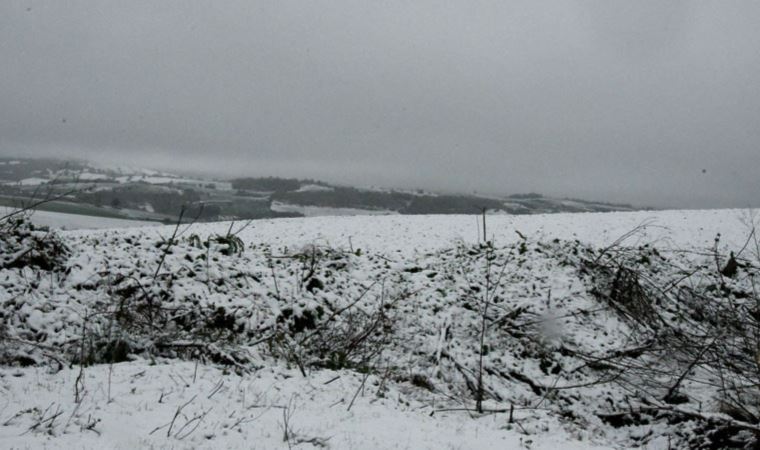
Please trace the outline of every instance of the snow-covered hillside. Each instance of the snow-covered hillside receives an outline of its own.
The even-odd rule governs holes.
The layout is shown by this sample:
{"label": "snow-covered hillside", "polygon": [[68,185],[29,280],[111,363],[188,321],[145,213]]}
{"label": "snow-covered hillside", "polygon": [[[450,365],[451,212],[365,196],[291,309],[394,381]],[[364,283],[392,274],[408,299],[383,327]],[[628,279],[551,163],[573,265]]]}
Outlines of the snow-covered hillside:
{"label": "snow-covered hillside", "polygon": [[[673,247],[707,248],[713,245],[716,234],[721,233],[723,244],[736,246],[745,243],[748,231],[748,210],[684,210],[595,213],[524,215],[488,215],[486,231],[488,238],[498,245],[521,241],[518,231],[533,241],[557,239],[574,240],[597,246],[608,245],[637,226],[646,225],[633,239],[637,241]],[[347,249],[351,247],[386,253],[401,253],[413,255],[462,243],[475,244],[482,235],[482,224],[480,215],[446,215],[408,216],[389,215],[385,216],[370,216],[293,218],[236,222],[232,229],[244,228],[238,235],[248,244],[257,243],[295,248],[310,244],[323,245]],[[194,224],[186,233],[196,233],[203,236],[228,233],[230,222]],[[150,239],[171,235],[173,226],[161,226],[143,230],[124,230],[121,234]],[[64,235],[81,238],[91,233],[72,230]]]}
{"label": "snow-covered hillside", "polygon": [[[730,369],[722,389],[714,383],[710,367],[688,363],[688,352],[646,343],[658,328],[635,314],[666,322],[668,332],[686,334],[712,325],[696,317],[686,292],[709,293],[717,278],[731,308],[752,308],[751,277],[759,267],[750,239],[753,219],[745,210],[710,210],[488,217],[486,244],[477,216],[390,216],[324,217],[102,230],[72,230],[50,235],[25,229],[5,236],[0,277],[0,355],[6,366],[0,370],[0,445],[5,447],[166,448],[603,448],[645,445],[649,448],[668,448],[752,441],[752,417],[727,414],[724,392],[739,369]],[[738,274],[718,274],[732,250],[741,263]],[[677,406],[659,388],[676,382]],[[69,251],[44,248],[44,240],[56,237]],[[628,286],[637,296],[619,294],[621,272]],[[717,293],[703,300],[722,301]],[[683,321],[680,307],[690,312]]]}
{"label": "snow-covered hillside", "polygon": [[126,228],[135,227],[154,226],[158,224],[157,222],[100,217],[80,214],[74,214],[46,211],[36,211],[31,215],[30,220],[37,225],[62,230],[87,230],[113,228]]}

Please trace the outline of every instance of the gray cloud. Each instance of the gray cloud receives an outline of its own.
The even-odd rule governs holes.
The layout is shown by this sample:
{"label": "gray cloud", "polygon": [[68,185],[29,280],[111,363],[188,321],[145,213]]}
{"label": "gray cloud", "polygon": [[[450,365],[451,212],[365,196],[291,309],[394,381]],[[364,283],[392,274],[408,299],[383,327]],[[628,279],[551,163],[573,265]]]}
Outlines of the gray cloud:
{"label": "gray cloud", "polygon": [[225,174],[271,174],[314,177],[349,183],[502,193],[525,191],[666,206],[760,206],[760,28],[760,5],[756,2],[640,1],[515,2],[351,1],[113,1],[29,1],[0,3],[0,154],[82,156],[98,160]]}

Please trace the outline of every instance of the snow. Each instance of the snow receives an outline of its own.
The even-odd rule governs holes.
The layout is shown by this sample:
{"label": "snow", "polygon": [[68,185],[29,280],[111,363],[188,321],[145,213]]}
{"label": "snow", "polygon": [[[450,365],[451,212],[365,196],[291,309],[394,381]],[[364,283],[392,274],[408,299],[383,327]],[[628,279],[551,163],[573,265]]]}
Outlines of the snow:
{"label": "snow", "polygon": [[314,184],[306,184],[299,187],[300,188],[294,192],[315,192],[334,191],[334,188],[327,186],[320,185]]}
{"label": "snow", "polygon": [[[509,215],[487,216],[487,236],[501,245],[520,241],[519,231],[531,241],[550,239],[575,240],[594,245],[608,245],[632,229],[643,224],[649,225],[642,233],[627,243],[648,242],[675,248],[711,248],[716,234],[721,232],[721,243],[741,247],[749,231],[746,224],[747,211],[736,209],[713,210],[683,210],[595,213],[572,213],[529,215]],[[387,253],[398,251],[412,254],[449,247],[455,242],[477,243],[482,229],[480,216],[448,215],[412,216],[390,215],[338,217],[312,217],[307,220],[296,218],[256,220],[239,235],[246,242],[265,242],[271,245],[303,246],[315,243],[348,248],[350,237],[354,247]],[[229,228],[229,222],[194,224],[193,231],[203,235]],[[170,233],[171,226],[155,229],[164,234]]]}
{"label": "snow", "polygon": [[177,183],[183,180],[177,178],[165,176],[157,176],[135,175],[125,176],[117,177],[117,181],[120,183],[135,182],[144,182],[150,184],[164,184]]}
{"label": "snow", "polygon": [[[367,379],[362,393],[362,375],[346,371],[322,371],[307,379],[283,367],[264,368],[252,375],[241,376],[202,364],[136,361],[128,363],[90,367],[84,370],[85,399],[77,406],[72,390],[80,369],[66,369],[54,375],[41,368],[0,370],[0,390],[5,398],[2,419],[7,425],[0,428],[0,444],[6,448],[41,448],[45,447],[99,449],[166,448],[289,448],[284,439],[284,413],[288,414],[291,445],[297,448],[319,448],[306,441],[323,442],[328,448],[415,449],[451,448],[550,449],[556,448],[585,449],[593,446],[575,441],[565,432],[526,436],[508,431],[502,417],[492,416],[472,421],[461,413],[436,413],[431,417],[432,407],[418,402],[405,403],[397,385],[391,385],[381,398],[377,396],[379,379]],[[53,416],[58,411],[63,412],[58,418],[33,431],[27,430],[42,418]],[[173,416],[181,406],[186,404],[170,429]],[[358,395],[350,409],[351,400],[358,390]]]}
{"label": "snow", "polygon": [[294,212],[299,213],[307,217],[321,217],[344,216],[353,216],[366,215],[370,216],[383,215],[395,215],[399,213],[389,210],[374,210],[350,208],[321,207],[317,206],[309,206],[289,204],[283,202],[273,201],[270,207],[272,211],[281,212]]}
{"label": "snow", "polygon": [[177,184],[181,184],[192,185],[198,187],[204,187],[210,184],[214,184],[217,189],[227,190],[231,190],[231,182],[221,182],[209,180],[192,179],[165,175],[125,175],[114,178],[118,183],[141,182],[160,185]]}
{"label": "snow", "polygon": [[[695,210],[487,217],[488,238],[496,243],[494,259],[504,267],[492,308],[504,325],[491,330],[484,362],[507,373],[486,375],[487,409],[502,410],[515,406],[513,424],[504,412],[476,415],[461,409],[473,407],[467,384],[477,360],[478,291],[490,274],[485,268],[487,247],[477,245],[483,228],[478,216],[393,216],[319,217],[194,224],[180,227],[178,241],[166,255],[159,244],[173,235],[174,226],[64,231],[59,234],[72,249],[63,274],[25,269],[0,269],[0,303],[15,311],[8,333],[31,356],[69,361],[76,353],[85,323],[93,334],[112,326],[102,315],[89,316],[136,282],[161,295],[163,309],[180,312],[190,304],[202,311],[222,311],[232,317],[235,330],[256,340],[282,324],[285,310],[294,318],[319,309],[338,311],[355,301],[352,320],[338,318],[325,346],[339,341],[381,310],[391,330],[388,342],[370,341],[370,348],[383,348],[367,378],[360,370],[326,368],[320,355],[302,347],[302,358],[322,362],[303,376],[297,368],[244,339],[239,345],[251,358],[241,365],[220,366],[191,354],[183,359],[135,354],[129,362],[52,370],[50,366],[0,367],[0,447],[17,448],[289,448],[493,448],[627,448],[637,430],[620,431],[603,423],[594,413],[625,405],[628,393],[610,385],[590,385],[547,400],[534,386],[584,386],[595,378],[577,369],[583,362],[565,351],[574,348],[595,356],[614,349],[633,334],[629,325],[590,294],[576,264],[640,226],[641,230],[623,242],[633,248],[646,243],[665,251],[710,249],[720,233],[719,250],[724,253],[744,245],[752,218],[743,210]],[[244,244],[239,253],[223,254],[224,246],[211,238],[233,230]],[[309,291],[300,280],[312,257],[325,288]],[[700,407],[712,405],[712,390],[683,383]],[[648,443],[649,448],[669,448],[661,433]],[[218,348],[227,352],[235,346],[219,341]],[[181,345],[193,336],[171,336]],[[665,425],[657,424],[647,430],[663,433]],[[75,386],[80,386],[80,403],[75,402]],[[292,433],[283,440],[286,420]]]}
{"label": "snow", "polygon": [[25,186],[34,186],[44,184],[46,184],[49,180],[43,178],[33,177],[29,177],[31,178],[26,178],[19,181],[16,183]]}
{"label": "snow", "polygon": [[157,222],[134,220],[112,218],[44,211],[35,211],[31,217],[32,222],[40,226],[46,226],[53,229],[78,230],[87,230],[117,228],[125,228],[154,226],[159,225]]}
{"label": "snow", "polygon": [[155,170],[136,167],[126,166],[116,166],[105,164],[92,164],[91,162],[90,166],[104,171],[113,172],[126,175],[144,175],[155,176],[168,175],[167,173]]}
{"label": "snow", "polygon": [[104,174],[95,173],[89,172],[82,172],[77,175],[78,179],[83,181],[87,181],[106,180],[110,179],[110,177]]}

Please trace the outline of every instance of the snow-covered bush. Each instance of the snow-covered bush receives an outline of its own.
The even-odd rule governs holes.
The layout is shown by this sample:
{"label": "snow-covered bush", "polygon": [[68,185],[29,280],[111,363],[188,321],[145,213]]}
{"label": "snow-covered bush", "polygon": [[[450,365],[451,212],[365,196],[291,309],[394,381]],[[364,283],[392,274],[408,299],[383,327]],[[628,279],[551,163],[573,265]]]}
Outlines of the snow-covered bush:
{"label": "snow-covered bush", "polygon": [[0,269],[7,268],[16,268],[31,267],[50,271],[59,270],[63,267],[70,250],[63,243],[57,234],[49,230],[36,228],[28,219],[25,214],[18,214],[9,217],[0,223]]}
{"label": "snow-covered bush", "polygon": [[[632,330],[625,345],[593,356],[588,360],[602,362],[600,378],[613,376],[614,382],[636,390],[632,398],[635,407],[605,417],[607,421],[641,426],[657,419],[697,421],[701,436],[689,441],[689,445],[726,448],[741,447],[760,440],[760,299],[755,281],[760,275],[760,269],[754,260],[722,256],[717,253],[687,254],[674,252],[664,255],[649,246],[617,250],[586,262],[583,267],[592,277],[592,292],[628,323]],[[725,275],[728,265],[735,265],[729,276]]]}
{"label": "snow-covered bush", "polygon": [[186,240],[194,247],[200,249],[211,249],[212,245],[216,247],[215,250],[219,251],[223,254],[228,256],[241,254],[245,247],[245,243],[237,236],[229,233],[225,235],[218,234],[210,236],[204,241],[196,234],[191,234]]}
{"label": "snow-covered bush", "polygon": [[[0,288],[9,292],[20,287],[15,276],[10,276],[8,272],[16,274],[22,270],[31,275],[44,271],[61,277],[70,251],[58,234],[45,229],[38,229],[29,220],[28,216],[24,211],[8,215],[0,221],[0,273],[6,272],[4,279],[0,284]],[[41,313],[35,307],[34,300],[24,295],[15,295],[0,300],[0,364],[22,365],[31,365],[40,362],[35,357],[27,352],[20,343],[25,342],[35,342],[46,337],[49,332],[40,322]],[[33,289],[38,286],[38,281],[33,278],[26,281],[29,288]],[[55,351],[38,346],[36,350],[52,356]]]}

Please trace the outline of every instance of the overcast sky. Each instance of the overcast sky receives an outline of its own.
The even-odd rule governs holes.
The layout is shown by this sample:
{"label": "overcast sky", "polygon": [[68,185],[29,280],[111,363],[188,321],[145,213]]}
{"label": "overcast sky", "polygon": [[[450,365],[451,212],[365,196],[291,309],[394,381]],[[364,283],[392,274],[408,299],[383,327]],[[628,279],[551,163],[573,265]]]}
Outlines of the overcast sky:
{"label": "overcast sky", "polygon": [[677,207],[760,206],[760,1],[601,0],[597,1],[391,1],[377,0],[105,1],[0,1],[0,156],[58,155],[176,170],[198,170],[220,175],[273,175],[311,177],[344,183],[486,193],[542,192],[546,194]]}

